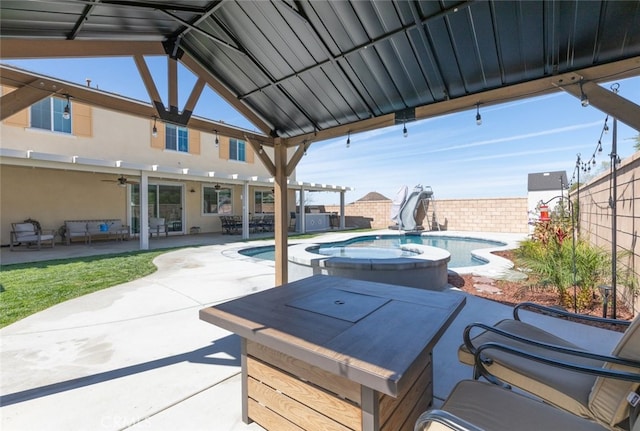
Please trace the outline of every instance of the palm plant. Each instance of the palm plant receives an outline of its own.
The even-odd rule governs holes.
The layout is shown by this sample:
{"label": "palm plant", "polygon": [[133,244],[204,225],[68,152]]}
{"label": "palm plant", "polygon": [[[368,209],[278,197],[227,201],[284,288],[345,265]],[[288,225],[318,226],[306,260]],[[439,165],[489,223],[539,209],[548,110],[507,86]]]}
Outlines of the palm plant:
{"label": "palm plant", "polygon": [[[595,290],[599,284],[603,284],[609,280],[608,273],[611,266],[609,254],[605,251],[579,238],[574,242],[571,238],[573,232],[569,217],[565,217],[566,212],[559,211],[554,213],[550,221],[538,223],[532,239],[523,242],[516,252],[516,256],[518,264],[528,269],[535,280],[543,285],[552,286],[557,290],[559,303],[564,306],[581,310],[588,309],[592,304]],[[576,289],[575,297],[573,290],[574,285]]]}

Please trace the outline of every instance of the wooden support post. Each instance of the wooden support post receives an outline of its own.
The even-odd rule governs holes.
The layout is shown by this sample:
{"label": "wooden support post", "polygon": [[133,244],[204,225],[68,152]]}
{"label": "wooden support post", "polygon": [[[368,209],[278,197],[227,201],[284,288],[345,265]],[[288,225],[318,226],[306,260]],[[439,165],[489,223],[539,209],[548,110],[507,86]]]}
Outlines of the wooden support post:
{"label": "wooden support post", "polygon": [[288,282],[288,218],[289,214],[288,209],[287,170],[287,147],[282,139],[276,138],[274,141],[274,157],[275,173],[274,178],[275,202],[276,206],[275,213],[275,270],[276,274],[275,285],[279,286]]}

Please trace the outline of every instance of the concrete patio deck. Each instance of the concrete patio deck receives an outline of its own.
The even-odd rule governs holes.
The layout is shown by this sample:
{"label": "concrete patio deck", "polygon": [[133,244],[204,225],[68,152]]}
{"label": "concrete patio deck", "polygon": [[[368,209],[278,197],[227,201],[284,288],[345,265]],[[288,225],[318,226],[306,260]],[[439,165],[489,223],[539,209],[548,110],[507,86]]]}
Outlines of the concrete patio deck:
{"label": "concrete patio deck", "polygon": [[[155,261],[159,269],[152,275],[59,304],[0,330],[0,363],[1,425],[3,430],[261,430],[257,424],[245,425],[240,418],[240,346],[238,337],[197,318],[201,308],[272,287],[274,283],[273,262],[259,261],[237,254],[239,248],[272,244],[271,238],[249,243],[237,242],[238,236],[199,236],[151,240],[153,248],[172,242],[170,246],[207,244],[197,247],[189,247],[161,255]],[[492,323],[511,316],[511,308],[494,302],[467,295],[467,303],[434,350],[434,372],[436,404],[446,397],[457,381],[471,377],[471,369],[458,363],[456,353],[465,325],[477,321]],[[592,327],[527,313],[531,321],[562,336],[582,344],[598,344],[606,349],[614,346],[620,334]],[[134,242],[55,247],[57,257],[117,252],[137,248]],[[46,257],[48,251],[11,253],[1,250],[2,263]],[[447,295],[466,295],[458,290],[449,290]],[[326,237],[340,237],[340,232]]]}

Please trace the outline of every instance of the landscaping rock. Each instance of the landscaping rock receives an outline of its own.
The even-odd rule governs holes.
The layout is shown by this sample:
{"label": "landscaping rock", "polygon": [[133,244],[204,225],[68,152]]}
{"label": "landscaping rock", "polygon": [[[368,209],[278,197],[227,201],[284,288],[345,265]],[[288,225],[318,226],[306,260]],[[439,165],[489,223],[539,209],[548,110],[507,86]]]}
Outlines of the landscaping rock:
{"label": "landscaping rock", "polygon": [[494,284],[495,282],[496,281],[492,278],[480,276],[475,276],[471,279],[475,282],[473,283],[490,284]]}
{"label": "landscaping rock", "polygon": [[481,292],[499,295],[503,292],[497,287],[493,285],[487,284],[474,284],[474,289],[475,287],[476,291]]}

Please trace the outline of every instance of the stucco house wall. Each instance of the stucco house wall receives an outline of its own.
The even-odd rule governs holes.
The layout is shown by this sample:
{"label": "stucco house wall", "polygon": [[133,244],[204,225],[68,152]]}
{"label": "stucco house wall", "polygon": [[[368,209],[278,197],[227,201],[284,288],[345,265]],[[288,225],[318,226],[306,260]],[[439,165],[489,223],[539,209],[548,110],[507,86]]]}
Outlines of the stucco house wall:
{"label": "stucco house wall", "polygon": [[[31,218],[39,221],[44,228],[57,229],[68,219],[121,219],[124,224],[130,224],[130,200],[131,186],[119,187],[115,180],[122,175],[132,182],[138,182],[142,171],[125,167],[133,164],[156,165],[179,172],[184,169],[216,173],[212,177],[201,180],[183,179],[180,174],[161,172],[149,172],[149,183],[175,185],[182,187],[183,224],[181,233],[189,233],[189,227],[197,226],[204,232],[220,232],[222,228],[218,214],[203,214],[203,187],[213,187],[217,184],[232,190],[233,214],[241,216],[243,208],[243,182],[227,179],[253,177],[268,179],[271,175],[246,143],[246,161],[229,160],[229,137],[218,135],[219,143],[215,144],[216,134],[189,130],[189,153],[164,149],[165,125],[157,120],[157,138],[152,133],[154,121],[94,107],[72,101],[72,134],[62,133],[30,127],[30,109],[26,109],[0,122],[0,148],[4,152],[0,156],[0,244],[5,245],[9,243],[11,224]],[[249,185],[249,213],[254,213],[254,190],[270,192],[274,186]],[[83,165],[68,162],[73,156],[98,163],[100,167],[96,169]],[[53,156],[47,160],[27,158],[29,151]],[[289,190],[289,200],[291,211],[295,209],[295,190]],[[264,151],[273,158],[272,149],[264,147]],[[121,169],[116,167],[116,161],[122,161]],[[4,86],[3,94],[12,90]],[[17,158],[6,154],[21,154]],[[294,172],[289,179],[296,181]]]}

